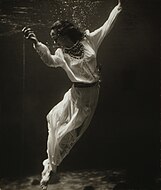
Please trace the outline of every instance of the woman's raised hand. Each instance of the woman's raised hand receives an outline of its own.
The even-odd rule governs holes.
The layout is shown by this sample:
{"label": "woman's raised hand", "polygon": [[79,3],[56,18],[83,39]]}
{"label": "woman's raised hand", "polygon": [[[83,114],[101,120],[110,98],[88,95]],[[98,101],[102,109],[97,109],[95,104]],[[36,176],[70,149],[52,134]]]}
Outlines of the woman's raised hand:
{"label": "woman's raised hand", "polygon": [[124,5],[126,0],[118,0],[118,4],[119,6],[123,6]]}
{"label": "woman's raised hand", "polygon": [[30,40],[34,43],[37,44],[38,42],[38,40],[33,30],[29,27],[24,27],[22,30],[23,33],[25,38]]}

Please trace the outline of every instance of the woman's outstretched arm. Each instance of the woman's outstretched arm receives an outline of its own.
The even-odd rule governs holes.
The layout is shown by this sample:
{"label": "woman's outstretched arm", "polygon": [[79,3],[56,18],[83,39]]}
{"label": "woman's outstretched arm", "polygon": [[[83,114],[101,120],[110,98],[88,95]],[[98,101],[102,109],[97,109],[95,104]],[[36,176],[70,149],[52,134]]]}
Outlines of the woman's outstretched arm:
{"label": "woman's outstretched arm", "polygon": [[62,61],[58,55],[57,56],[58,52],[57,50],[55,53],[55,55],[52,55],[50,52],[50,51],[47,46],[40,42],[38,40],[34,32],[31,28],[27,27],[26,27],[22,29],[23,34],[24,32],[24,37],[27,39],[32,41],[34,49],[35,48],[37,52],[38,53],[45,64],[50,67],[56,67],[61,66],[62,62]]}
{"label": "woman's outstretched arm", "polygon": [[92,42],[95,49],[96,51],[105,37],[111,30],[114,25],[115,21],[116,21],[117,17],[121,11],[122,9],[122,4],[120,0],[119,0],[117,6],[114,7],[110,14],[108,18],[102,26],[94,31],[88,34],[88,32],[87,30],[87,35],[89,35],[90,39],[91,37],[91,42]]}

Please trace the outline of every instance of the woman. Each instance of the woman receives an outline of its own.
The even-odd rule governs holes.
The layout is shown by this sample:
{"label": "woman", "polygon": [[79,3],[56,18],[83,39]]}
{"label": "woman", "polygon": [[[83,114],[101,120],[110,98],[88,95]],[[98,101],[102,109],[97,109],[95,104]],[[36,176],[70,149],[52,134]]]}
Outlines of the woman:
{"label": "woman", "polygon": [[73,85],[65,94],[63,100],[52,109],[47,116],[49,135],[48,133],[47,152],[48,158],[43,162],[44,168],[42,175],[42,179],[40,183],[42,189],[47,189],[47,185],[50,178],[51,174],[56,173],[56,169],[57,167],[75,144],[89,125],[95,110],[97,104],[99,93],[99,83],[100,75],[98,66],[96,60],[96,55],[99,47],[104,38],[112,28],[117,16],[121,10],[121,2],[119,1],[117,6],[112,11],[107,21],[98,29],[91,33],[87,30],[83,33],[71,23],[67,21],[58,21],[53,24],[50,34],[55,44],[60,47],[56,50],[54,55],[51,55],[49,49],[37,39],[33,31],[29,28],[24,28],[23,31],[26,38],[32,40],[35,48],[44,62],[46,64],[51,67],[62,67],[66,72]]}

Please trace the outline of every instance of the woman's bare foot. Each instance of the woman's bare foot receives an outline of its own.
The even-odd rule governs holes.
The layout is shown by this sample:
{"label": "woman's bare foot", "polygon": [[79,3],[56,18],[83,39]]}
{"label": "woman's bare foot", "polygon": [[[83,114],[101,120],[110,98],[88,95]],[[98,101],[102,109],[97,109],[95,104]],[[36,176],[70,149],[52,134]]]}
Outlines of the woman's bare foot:
{"label": "woman's bare foot", "polygon": [[49,183],[49,180],[55,176],[56,176],[56,168],[57,168],[56,166],[52,168],[50,164],[48,159],[47,159],[43,162],[44,168],[44,169],[42,173],[42,178],[40,182],[40,185],[43,190],[47,190],[47,187]]}

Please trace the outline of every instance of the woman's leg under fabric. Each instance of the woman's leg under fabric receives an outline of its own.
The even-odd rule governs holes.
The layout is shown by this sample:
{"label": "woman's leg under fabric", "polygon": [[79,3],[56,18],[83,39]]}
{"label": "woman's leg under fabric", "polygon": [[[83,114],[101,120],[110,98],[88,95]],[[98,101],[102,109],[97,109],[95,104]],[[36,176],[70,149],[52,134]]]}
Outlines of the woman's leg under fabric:
{"label": "woman's leg under fabric", "polygon": [[53,143],[54,138],[52,134],[53,130],[52,132],[51,128],[49,128],[50,127],[49,124],[50,126],[49,122],[48,125],[49,133],[48,135],[47,150],[48,157],[47,159],[43,161],[43,164],[44,168],[42,172],[42,178],[40,184],[42,188],[43,189],[45,190],[50,179],[51,174],[55,174],[56,172],[57,166],[53,164],[52,165],[51,157],[49,151],[50,148],[54,148],[50,146],[54,144]]}

